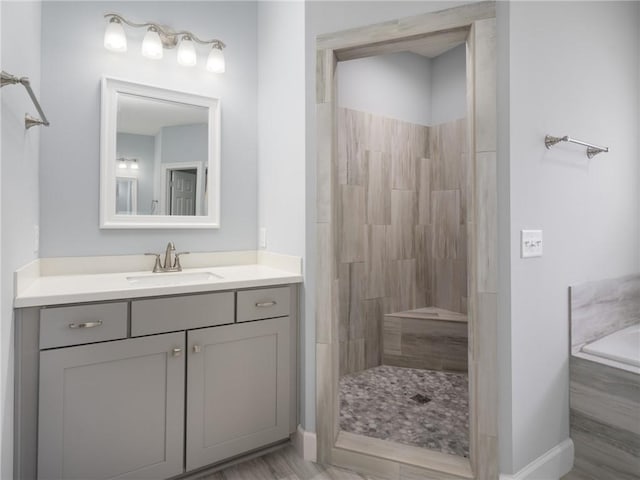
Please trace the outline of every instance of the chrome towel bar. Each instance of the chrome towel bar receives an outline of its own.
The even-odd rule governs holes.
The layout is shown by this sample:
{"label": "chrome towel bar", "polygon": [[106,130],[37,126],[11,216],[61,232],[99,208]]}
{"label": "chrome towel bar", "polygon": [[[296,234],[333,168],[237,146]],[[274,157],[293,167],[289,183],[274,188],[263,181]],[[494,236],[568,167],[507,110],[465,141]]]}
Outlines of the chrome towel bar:
{"label": "chrome towel bar", "polygon": [[604,147],[585,142],[572,138],[568,136],[559,137],[555,137],[550,135],[545,135],[545,145],[548,150],[553,146],[560,142],[568,142],[577,144],[588,147],[586,153],[588,158],[591,159],[596,155],[603,152],[609,152],[609,147]]}
{"label": "chrome towel bar", "polygon": [[42,125],[49,126],[50,124],[45,115],[31,87],[29,77],[18,77],[10,74],[2,70],[1,75],[1,79],[0,88],[7,85],[20,84],[24,86],[27,92],[39,114],[40,118],[34,117],[28,114],[25,114],[25,128],[28,129],[34,126]]}

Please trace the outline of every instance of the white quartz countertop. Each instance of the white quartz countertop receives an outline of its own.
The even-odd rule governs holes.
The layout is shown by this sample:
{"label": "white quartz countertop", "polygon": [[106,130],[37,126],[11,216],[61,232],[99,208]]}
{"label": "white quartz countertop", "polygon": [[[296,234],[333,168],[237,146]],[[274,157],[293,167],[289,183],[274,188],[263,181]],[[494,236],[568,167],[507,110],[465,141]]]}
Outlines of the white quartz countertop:
{"label": "white quartz countertop", "polygon": [[[179,273],[152,273],[148,271],[129,271],[102,273],[86,273],[35,275],[16,289],[14,307],[18,308],[135,298],[219,291],[225,290],[300,283],[303,279],[301,272],[276,266],[255,263],[249,264],[188,268]],[[168,285],[146,285],[131,282],[128,277],[139,279],[146,276],[167,279]],[[194,280],[186,279],[190,273],[207,272],[212,274],[209,279],[203,279],[205,275],[193,276]],[[173,275],[181,276],[181,284],[171,284],[168,280]]]}

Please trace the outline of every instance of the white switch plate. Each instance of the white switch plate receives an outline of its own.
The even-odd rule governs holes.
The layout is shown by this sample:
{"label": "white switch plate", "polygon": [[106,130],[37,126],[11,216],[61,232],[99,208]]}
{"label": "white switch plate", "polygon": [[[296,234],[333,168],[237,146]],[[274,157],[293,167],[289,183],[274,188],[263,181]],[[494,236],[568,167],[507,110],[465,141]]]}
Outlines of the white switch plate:
{"label": "white switch plate", "polygon": [[267,233],[266,228],[262,227],[259,230],[259,248],[265,249],[267,245],[266,235]]}
{"label": "white switch plate", "polygon": [[543,254],[543,234],[542,230],[521,230],[521,258],[541,257]]}

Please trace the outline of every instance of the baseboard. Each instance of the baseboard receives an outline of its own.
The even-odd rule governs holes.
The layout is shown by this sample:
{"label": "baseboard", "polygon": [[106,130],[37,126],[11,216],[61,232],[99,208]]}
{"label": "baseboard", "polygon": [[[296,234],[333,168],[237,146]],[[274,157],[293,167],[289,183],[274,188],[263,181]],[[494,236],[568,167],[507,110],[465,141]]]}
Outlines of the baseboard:
{"label": "baseboard", "polygon": [[305,460],[313,462],[317,462],[317,449],[316,432],[308,432],[303,429],[301,425],[298,425],[297,430],[292,436],[292,440],[294,447],[300,456]]}
{"label": "baseboard", "polygon": [[574,447],[572,439],[568,438],[545,453],[533,461],[515,474],[500,474],[500,480],[557,480],[568,473],[572,469],[574,460]]}

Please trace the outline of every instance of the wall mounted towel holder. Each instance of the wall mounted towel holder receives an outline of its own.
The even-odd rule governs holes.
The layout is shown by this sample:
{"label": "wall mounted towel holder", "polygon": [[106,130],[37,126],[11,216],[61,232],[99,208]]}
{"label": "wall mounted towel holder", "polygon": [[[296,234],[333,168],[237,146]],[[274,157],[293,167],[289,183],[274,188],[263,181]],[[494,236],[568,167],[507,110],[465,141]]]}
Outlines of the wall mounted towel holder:
{"label": "wall mounted towel holder", "polygon": [[586,153],[588,158],[591,159],[596,155],[603,152],[609,152],[609,147],[604,147],[585,142],[569,137],[570,136],[557,137],[549,135],[545,135],[545,145],[548,150],[553,146],[560,142],[568,142],[578,144],[587,147]]}
{"label": "wall mounted towel holder", "polygon": [[49,126],[50,124],[45,115],[31,87],[29,77],[18,77],[10,74],[2,70],[1,77],[0,88],[7,85],[20,84],[24,86],[40,116],[40,119],[25,113],[25,128],[28,129],[34,126],[44,125],[45,126]]}

